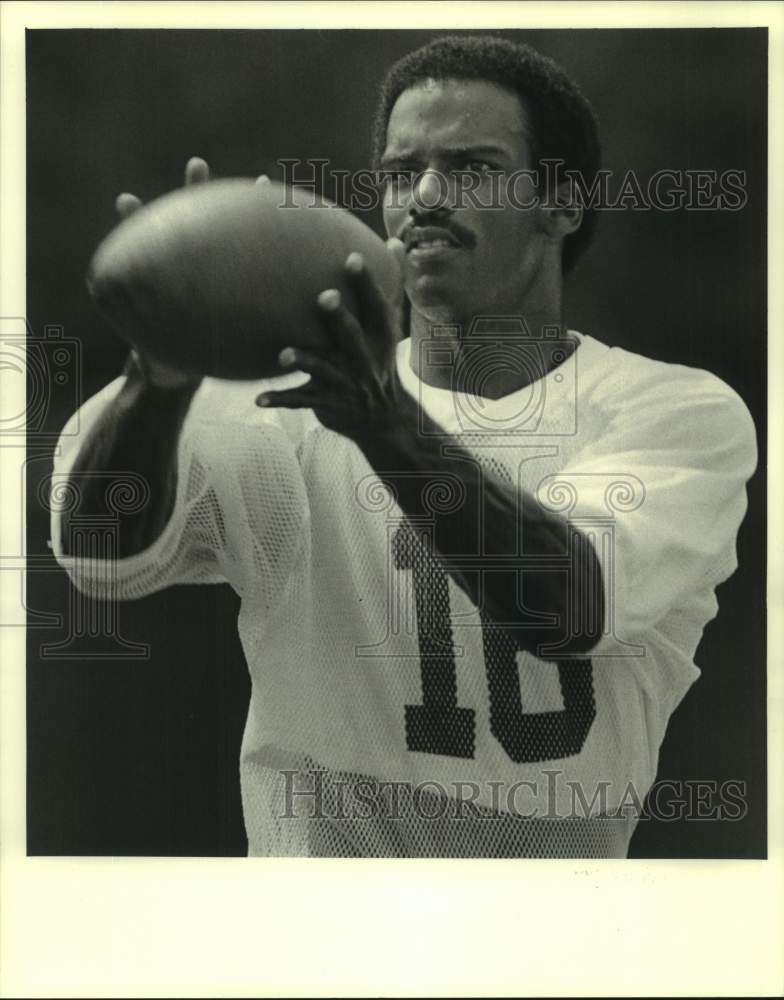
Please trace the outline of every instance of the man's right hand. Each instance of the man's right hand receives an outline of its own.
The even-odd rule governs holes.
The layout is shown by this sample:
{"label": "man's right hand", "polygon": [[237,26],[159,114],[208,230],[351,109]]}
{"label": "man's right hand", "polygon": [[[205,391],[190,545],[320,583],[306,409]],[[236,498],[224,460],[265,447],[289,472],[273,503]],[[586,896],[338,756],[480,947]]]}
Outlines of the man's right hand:
{"label": "man's right hand", "polygon": [[[143,356],[134,350],[134,360],[148,382],[158,388],[165,389],[173,389],[200,383],[200,377],[185,373],[174,367],[153,358],[148,354]],[[185,186],[207,182],[210,177],[209,165],[200,157],[193,157],[187,161],[185,169]],[[116,210],[121,219],[127,218],[143,206],[141,199],[131,193],[125,192],[119,195],[115,202]]]}

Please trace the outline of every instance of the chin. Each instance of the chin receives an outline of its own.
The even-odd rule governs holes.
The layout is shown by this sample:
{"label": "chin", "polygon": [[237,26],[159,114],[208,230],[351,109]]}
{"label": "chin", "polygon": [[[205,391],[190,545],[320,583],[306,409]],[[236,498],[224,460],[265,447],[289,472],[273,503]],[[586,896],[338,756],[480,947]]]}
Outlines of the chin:
{"label": "chin", "polygon": [[424,319],[433,324],[453,324],[458,321],[458,317],[466,315],[465,303],[461,301],[462,297],[455,293],[455,289],[449,287],[442,281],[428,277],[419,279],[406,289],[413,311],[421,315]]}

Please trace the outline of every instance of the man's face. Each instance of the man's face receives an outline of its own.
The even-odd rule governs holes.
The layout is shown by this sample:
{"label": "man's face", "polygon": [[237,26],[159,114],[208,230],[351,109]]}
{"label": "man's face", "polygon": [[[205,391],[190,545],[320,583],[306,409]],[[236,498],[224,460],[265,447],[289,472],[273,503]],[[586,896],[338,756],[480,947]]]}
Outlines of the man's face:
{"label": "man's face", "polygon": [[[389,173],[384,196],[384,220],[388,235],[401,237],[406,244],[406,289],[414,309],[432,322],[459,322],[467,325],[477,315],[521,315],[535,305],[544,270],[555,260],[542,225],[541,210],[516,207],[533,199],[535,188],[529,177],[517,178],[510,203],[505,177],[493,179],[487,171],[502,171],[506,175],[532,168],[524,107],[516,94],[494,83],[472,80],[427,81],[402,92],[391,111],[381,168]],[[465,196],[458,198],[460,174],[473,175],[474,201],[497,206],[484,209]],[[415,185],[409,172],[422,175]],[[439,200],[447,206],[429,211]]]}

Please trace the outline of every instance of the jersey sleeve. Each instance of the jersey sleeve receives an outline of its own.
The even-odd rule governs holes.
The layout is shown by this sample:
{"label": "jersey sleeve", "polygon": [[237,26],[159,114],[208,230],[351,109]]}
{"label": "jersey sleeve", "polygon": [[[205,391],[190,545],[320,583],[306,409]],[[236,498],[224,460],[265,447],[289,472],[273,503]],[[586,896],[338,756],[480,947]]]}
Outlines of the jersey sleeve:
{"label": "jersey sleeve", "polygon": [[571,505],[569,516],[580,529],[591,534],[602,567],[605,590],[605,636],[593,652],[608,652],[616,636],[625,641],[641,637],[671,612],[711,592],[736,569],[736,535],[747,509],[746,484],[757,464],[756,430],[747,408],[738,395],[713,374],[680,366],[652,364],[641,378],[620,380],[613,388],[602,387],[603,430],[553,482],[540,484],[540,498],[547,507],[547,497],[568,491]]}
{"label": "jersey sleeve", "polygon": [[[123,600],[139,598],[175,584],[228,583],[242,596],[252,589],[259,599],[258,607],[269,609],[280,599],[303,536],[302,526],[308,517],[307,499],[297,458],[297,443],[272,410],[268,415],[253,406],[254,393],[246,393],[241,407],[236,404],[236,390],[229,386],[223,393],[215,383],[202,385],[195,396],[180,433],[177,452],[177,493],[172,513],[161,535],[146,550],[124,559],[104,558],[100,551],[80,559],[65,555],[62,518],[56,502],[52,502],[52,546],[55,556],[78,589],[93,596]],[[64,428],[55,456],[52,496],[67,482],[81,447],[106,406],[112,405],[124,382],[118,378],[81,407]]]}

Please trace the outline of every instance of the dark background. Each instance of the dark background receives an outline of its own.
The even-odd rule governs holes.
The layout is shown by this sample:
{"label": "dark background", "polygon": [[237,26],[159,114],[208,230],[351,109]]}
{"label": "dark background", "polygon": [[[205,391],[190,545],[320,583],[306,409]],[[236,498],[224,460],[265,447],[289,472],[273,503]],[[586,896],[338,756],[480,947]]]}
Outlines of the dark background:
{"label": "dark background", "polygon": [[[250,683],[236,635],[237,598],[226,588],[179,588],[120,607],[119,630],[125,642],[149,645],[148,658],[121,658],[132,649],[67,624],[71,609],[83,607],[47,550],[48,517],[37,488],[50,470],[53,438],[77,404],[118,374],[126,352],[91,309],[82,280],[91,253],[113,224],[115,194],[129,189],[146,200],[179,185],[188,156],[203,155],[218,176],[279,173],[278,157],[326,157],[337,168],[355,170],[369,165],[369,133],[376,88],[389,62],[442,31],[46,31],[27,32],[28,322],[36,339],[54,324],[81,354],[64,386],[51,381],[28,433],[28,681],[28,853],[33,854],[233,855],[246,853],[239,794],[238,755]],[[749,489],[750,508],[738,540],[740,569],[719,591],[720,614],[707,628],[696,659],[704,673],[673,716],[661,754],[660,779],[746,782],[748,813],[741,822],[641,821],[630,852],[637,857],[763,857],[766,850],[765,769],[766,723],[765,655],[766,165],[767,31],[702,29],[496,32],[525,40],[563,64],[581,84],[599,113],[607,166],[620,176],[633,167],[643,179],[660,168],[747,170],[748,205],[740,212],[614,212],[603,215],[596,244],[567,283],[568,323],[606,342],[657,358],[711,369],[740,393],[756,420],[763,458]],[[42,390],[31,386],[30,414]]]}

